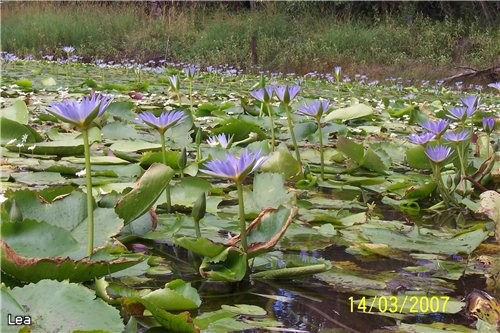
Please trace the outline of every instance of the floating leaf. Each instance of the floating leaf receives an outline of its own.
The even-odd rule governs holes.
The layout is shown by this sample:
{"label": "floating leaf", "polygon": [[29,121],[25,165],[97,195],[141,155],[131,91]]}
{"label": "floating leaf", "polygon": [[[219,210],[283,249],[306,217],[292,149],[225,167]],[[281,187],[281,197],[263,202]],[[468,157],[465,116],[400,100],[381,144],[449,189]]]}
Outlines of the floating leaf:
{"label": "floating leaf", "polygon": [[424,151],[424,148],[421,146],[417,146],[412,148],[411,148],[406,151],[406,159],[409,165],[410,166],[417,169],[430,169],[431,165],[429,160]]}
{"label": "floating leaf", "polygon": [[78,248],[78,243],[73,237],[69,231],[62,228],[51,225],[45,222],[39,222],[32,220],[25,220],[21,222],[2,222],[1,227],[2,240],[9,244],[9,246],[19,254],[28,257],[50,257],[59,256],[62,254],[68,253]]}
{"label": "floating leaf", "polygon": [[488,231],[479,226],[471,231],[461,233],[453,237],[443,238],[430,235],[420,234],[417,228],[405,233],[375,227],[365,224],[363,228],[363,235],[373,243],[390,244],[391,247],[407,251],[412,251],[428,253],[445,254],[454,254],[463,253],[470,254],[483,241],[488,237]]}
{"label": "floating leaf", "polygon": [[244,196],[246,212],[260,213],[263,209],[270,208],[276,208],[282,204],[286,205],[292,200],[293,196],[284,186],[284,179],[283,175],[276,173],[262,173],[256,175],[254,179],[253,191],[251,192],[245,191],[245,196]]}
{"label": "floating leaf", "polygon": [[0,113],[2,117],[9,119],[21,124],[26,125],[28,124],[29,114],[28,109],[25,102],[22,100],[17,100],[13,102],[14,103],[10,107],[3,109],[0,110]]}
{"label": "floating leaf", "polygon": [[373,114],[373,109],[369,106],[365,104],[356,104],[349,107],[334,110],[327,114],[324,119],[325,121],[338,120],[347,120],[354,119],[362,117]]}
{"label": "floating leaf", "polygon": [[160,308],[153,303],[138,297],[128,297],[122,299],[122,303],[127,310],[137,315],[142,315],[146,308],[154,317],[159,324],[170,332],[189,333],[198,333],[199,331],[192,322],[189,312],[185,312],[175,315],[168,312]]}
{"label": "floating leaf", "polygon": [[[124,326],[118,310],[95,296],[94,292],[83,286],[65,281],[61,282],[50,280],[43,280],[37,283],[15,288],[8,290],[2,286],[2,294],[7,293],[16,302],[22,306],[26,314],[31,317],[32,324],[29,329],[35,332],[72,332],[77,330],[84,331],[119,332],[124,331]],[[3,319],[2,324],[2,331],[9,332],[13,329]],[[6,309],[2,301],[2,318],[7,318]]]}
{"label": "floating leaf", "polygon": [[196,289],[190,286],[192,285],[180,279],[176,279],[166,284],[164,288],[153,291],[143,297],[143,299],[148,301],[158,307],[165,310],[170,311],[192,310],[197,308],[201,305],[201,300]]}
{"label": "floating leaf", "polygon": [[278,173],[283,174],[286,179],[293,177],[297,175],[301,172],[300,166],[297,160],[295,159],[287,148],[282,148],[280,147],[270,155],[267,161],[261,166],[261,170],[265,172]]}
{"label": "floating leaf", "polygon": [[35,144],[33,149],[29,149],[29,145],[25,145],[22,147],[18,147],[15,145],[7,145],[6,148],[11,151],[20,151],[27,154],[48,155],[66,156],[83,155],[84,151],[83,140],[60,140],[62,141],[40,142]]}
{"label": "floating leaf", "polygon": [[256,123],[234,118],[230,118],[221,122],[219,126],[213,129],[212,134],[215,135],[219,134],[224,133],[228,135],[234,136],[233,142],[241,141],[248,138],[249,134],[252,132],[257,134],[258,136],[257,140],[263,140],[266,136],[263,130]]}
{"label": "floating leaf", "polygon": [[[0,131],[1,145],[5,145],[12,140],[17,140],[16,144],[21,144],[23,136],[27,137],[26,138],[25,145],[30,143],[43,141],[43,138],[33,129],[29,125],[24,125],[18,122],[4,117],[0,117]],[[18,151],[21,149],[15,146],[15,144],[10,146],[16,147],[11,151]]]}
{"label": "floating leaf", "polygon": [[168,166],[161,164],[153,164],[144,174],[138,182],[136,187],[130,192],[123,196],[115,206],[115,210],[119,216],[123,219],[125,224],[128,224],[148,211],[154,204],[166,187],[171,179],[174,175],[174,171]]}
{"label": "floating leaf", "polygon": [[358,164],[361,164],[363,160],[364,152],[363,145],[361,144],[356,143],[353,141],[345,137],[342,136],[337,139],[337,149],[339,150]]}
{"label": "floating leaf", "polygon": [[86,259],[74,260],[69,258],[53,257],[29,258],[19,255],[2,240],[0,240],[1,254],[2,264],[1,268],[2,272],[18,280],[26,282],[37,282],[44,279],[51,279],[60,281],[67,280],[74,282],[82,282],[105,276],[111,273],[125,269],[139,263],[142,259],[129,259],[125,258],[108,261],[95,261]]}
{"label": "floating leaf", "polygon": [[[288,208],[281,206],[278,209],[270,208],[263,210],[259,215],[247,228],[248,256],[251,258],[265,251],[267,251],[273,248],[288,228],[297,212],[297,208]],[[234,246],[241,240],[239,235],[230,239],[226,244]]]}
{"label": "floating leaf", "polygon": [[205,257],[199,269],[202,276],[216,281],[221,281],[236,282],[240,281],[245,277],[247,269],[247,256],[235,247],[228,247],[218,255],[214,257]]}

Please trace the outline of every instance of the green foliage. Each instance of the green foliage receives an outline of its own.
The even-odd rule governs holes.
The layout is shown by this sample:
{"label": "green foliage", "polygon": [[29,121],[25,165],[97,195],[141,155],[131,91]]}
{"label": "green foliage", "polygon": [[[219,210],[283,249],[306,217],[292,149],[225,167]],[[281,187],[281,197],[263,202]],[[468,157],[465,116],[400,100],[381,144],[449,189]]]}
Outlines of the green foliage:
{"label": "green foliage", "polygon": [[[31,316],[32,323],[31,330],[42,332],[54,332],[59,331],[72,332],[76,330],[86,331],[117,332],[123,331],[124,327],[118,310],[101,300],[95,298],[95,294],[86,287],[65,281],[61,282],[50,280],[43,280],[35,284],[30,284],[23,287],[17,287],[10,290],[2,285],[2,317],[7,319],[7,314],[25,314]],[[7,320],[2,320],[2,331],[10,332],[11,328],[7,324]],[[8,310],[17,309],[12,312]],[[22,311],[19,306],[22,306]]]}
{"label": "green foliage", "polygon": [[[251,37],[256,36],[258,64],[266,68],[285,71],[331,70],[336,64],[349,65],[381,64],[398,69],[408,63],[445,66],[457,62],[478,66],[494,62],[498,54],[499,31],[495,28],[495,9],[489,8],[491,18],[480,19],[485,10],[476,5],[438,6],[414,4],[367,5],[363,3],[333,2],[329,3],[315,2],[272,4],[258,4],[255,11],[233,11],[225,6],[203,4],[194,9],[185,4],[175,4],[164,8],[163,16],[153,17],[146,15],[147,4],[118,4],[74,3],[59,7],[51,2],[41,4],[7,3],[2,10],[2,49],[14,53],[34,54],[41,50],[63,56],[62,45],[73,45],[78,55],[100,58],[133,57],[139,60],[167,57],[184,61],[195,61],[213,65],[226,63],[248,67],[254,61],[249,47]],[[434,16],[439,12],[441,16],[437,20]]]}

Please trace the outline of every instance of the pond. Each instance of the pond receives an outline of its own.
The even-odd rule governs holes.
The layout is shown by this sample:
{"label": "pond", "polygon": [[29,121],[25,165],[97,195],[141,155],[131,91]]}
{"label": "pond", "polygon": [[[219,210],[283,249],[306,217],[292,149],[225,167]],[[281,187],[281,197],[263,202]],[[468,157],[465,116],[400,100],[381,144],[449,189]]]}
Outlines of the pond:
{"label": "pond", "polygon": [[475,92],[443,86],[442,82],[410,81],[393,77],[381,82],[359,75],[313,73],[303,76],[267,73],[257,76],[226,66],[203,68],[163,62],[83,63],[60,60],[22,60],[3,54],[3,74],[1,92],[2,216],[2,332],[17,332],[25,325],[34,331],[183,332],[366,332],[495,331],[499,320],[498,219],[498,134],[495,128],[500,102],[495,84]]}

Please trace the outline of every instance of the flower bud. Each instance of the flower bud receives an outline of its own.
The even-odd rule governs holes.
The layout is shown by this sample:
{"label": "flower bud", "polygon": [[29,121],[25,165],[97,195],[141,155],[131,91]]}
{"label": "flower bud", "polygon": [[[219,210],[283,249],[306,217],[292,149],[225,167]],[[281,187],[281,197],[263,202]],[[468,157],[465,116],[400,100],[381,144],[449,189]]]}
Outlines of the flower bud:
{"label": "flower bud", "polygon": [[181,151],[178,158],[178,165],[180,169],[184,169],[186,167],[187,163],[187,152],[185,146]]}
{"label": "flower bud", "polygon": [[202,192],[198,198],[194,203],[192,211],[192,215],[193,219],[197,222],[201,220],[205,215],[206,211],[206,197],[205,192]]}
{"label": "flower bud", "polygon": [[198,128],[196,133],[195,140],[196,145],[199,146],[201,144],[202,138],[202,132],[201,128]]}

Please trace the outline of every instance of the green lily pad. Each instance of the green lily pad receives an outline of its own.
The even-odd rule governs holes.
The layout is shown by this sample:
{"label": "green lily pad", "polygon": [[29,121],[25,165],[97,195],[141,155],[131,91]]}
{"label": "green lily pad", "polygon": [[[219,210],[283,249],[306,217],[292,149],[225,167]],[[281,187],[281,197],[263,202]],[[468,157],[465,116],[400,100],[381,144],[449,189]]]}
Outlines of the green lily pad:
{"label": "green lily pad", "polygon": [[[27,146],[31,146],[30,142],[31,143],[44,141],[40,134],[28,125],[24,125],[18,122],[4,117],[0,117],[0,140],[1,145],[5,145],[12,140],[16,140],[16,144],[22,144],[23,137],[27,138],[26,139],[24,145]],[[10,144],[17,149],[12,149],[12,151],[20,151],[20,147],[18,147],[14,144]]]}
{"label": "green lily pad", "polygon": [[456,254],[461,253],[470,254],[478,245],[488,237],[489,231],[484,228],[479,227],[467,232],[463,232],[459,234],[445,238],[434,236],[430,234],[426,235],[420,234],[417,228],[405,233],[375,227],[365,224],[363,227],[363,235],[373,243],[390,244],[391,247],[406,251],[413,251],[426,253],[447,254]]}
{"label": "green lily pad", "polygon": [[41,155],[49,155],[66,156],[83,155],[84,151],[84,146],[82,140],[65,140],[63,141],[39,142],[33,145],[32,144],[33,149],[29,149],[28,145],[23,145],[25,146],[19,148],[15,145],[7,145],[6,148],[11,151],[19,151],[23,153]]}
{"label": "green lily pad", "polygon": [[189,312],[184,312],[175,315],[160,308],[150,301],[137,297],[129,297],[121,299],[123,306],[134,314],[142,315],[146,308],[154,317],[159,324],[170,332],[189,333],[198,333],[199,331],[194,325],[190,316]]}
{"label": "green lily pad", "polygon": [[365,104],[356,104],[349,107],[334,110],[327,114],[324,119],[325,121],[338,120],[349,120],[363,117],[369,115],[373,114],[373,109],[369,106]]}
{"label": "green lily pad", "polygon": [[153,164],[144,174],[138,182],[136,187],[130,192],[123,196],[115,206],[115,210],[119,216],[123,219],[125,224],[128,224],[148,211],[154,204],[166,187],[171,179],[174,175],[174,171],[168,166],[161,164]]}
{"label": "green lily pad", "polygon": [[29,114],[29,112],[25,102],[22,100],[16,100],[10,107],[3,109],[0,110],[0,112],[1,116],[17,122],[21,124],[26,125],[28,124]]}
{"label": "green lily pad", "polygon": [[54,257],[46,257],[30,258],[19,255],[2,240],[0,240],[0,244],[2,264],[1,268],[2,272],[20,281],[29,282],[37,282],[44,279],[51,279],[60,281],[67,280],[74,282],[80,282],[87,281],[105,276],[111,273],[119,271],[135,265],[141,261],[141,259],[129,259],[125,258],[108,261],[97,261],[85,259],[75,260],[70,258]]}
{"label": "green lily pad", "polygon": [[201,300],[196,289],[190,286],[192,285],[180,279],[176,279],[166,284],[164,288],[153,291],[144,296],[143,299],[148,301],[160,308],[169,311],[192,310],[197,308],[201,305]]}
{"label": "green lily pad", "polygon": [[72,236],[70,231],[49,224],[45,222],[39,222],[32,220],[25,220],[21,222],[2,222],[1,227],[2,240],[8,243],[11,248],[19,254],[28,257],[49,257],[58,256],[65,253],[68,253],[78,248],[78,243]]}
{"label": "green lily pad", "polygon": [[278,173],[282,174],[287,179],[296,176],[302,171],[298,162],[292,155],[289,150],[285,147],[280,147],[271,154],[265,163],[261,166],[261,170],[265,172]]}
{"label": "green lily pad", "polygon": [[[99,298],[96,298],[94,292],[83,286],[65,281],[61,282],[50,280],[43,280],[37,283],[15,288],[9,290],[2,286],[2,294],[6,293],[18,304],[22,306],[26,315],[30,315],[32,324],[28,329],[37,332],[72,332],[77,330],[84,331],[115,332],[123,332],[124,325],[117,309],[109,305]],[[7,332],[12,331],[12,327],[7,326],[6,320],[2,320],[2,331]],[[7,318],[6,309],[2,301],[2,317]]]}

